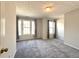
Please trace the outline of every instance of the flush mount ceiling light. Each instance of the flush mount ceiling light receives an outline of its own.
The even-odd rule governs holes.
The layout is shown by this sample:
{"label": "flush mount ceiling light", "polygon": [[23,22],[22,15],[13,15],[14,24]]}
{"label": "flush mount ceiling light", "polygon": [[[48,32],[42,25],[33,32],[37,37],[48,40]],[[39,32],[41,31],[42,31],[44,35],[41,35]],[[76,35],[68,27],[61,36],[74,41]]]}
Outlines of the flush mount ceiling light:
{"label": "flush mount ceiling light", "polygon": [[52,10],[52,6],[47,6],[45,9],[46,12],[51,12]]}
{"label": "flush mount ceiling light", "polygon": [[47,12],[52,12],[54,10],[54,6],[52,5],[48,5],[44,6],[44,11]]}

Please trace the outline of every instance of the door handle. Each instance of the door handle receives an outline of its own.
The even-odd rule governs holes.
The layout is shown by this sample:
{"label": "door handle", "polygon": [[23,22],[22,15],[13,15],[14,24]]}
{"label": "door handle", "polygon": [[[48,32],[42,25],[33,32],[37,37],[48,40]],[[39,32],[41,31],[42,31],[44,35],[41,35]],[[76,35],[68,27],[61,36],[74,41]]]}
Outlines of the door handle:
{"label": "door handle", "polygon": [[8,50],[8,48],[5,48],[4,51],[7,52]]}
{"label": "door handle", "polygon": [[3,53],[8,51],[8,48],[4,48],[6,49],[2,48],[0,51],[0,54],[4,54]]}

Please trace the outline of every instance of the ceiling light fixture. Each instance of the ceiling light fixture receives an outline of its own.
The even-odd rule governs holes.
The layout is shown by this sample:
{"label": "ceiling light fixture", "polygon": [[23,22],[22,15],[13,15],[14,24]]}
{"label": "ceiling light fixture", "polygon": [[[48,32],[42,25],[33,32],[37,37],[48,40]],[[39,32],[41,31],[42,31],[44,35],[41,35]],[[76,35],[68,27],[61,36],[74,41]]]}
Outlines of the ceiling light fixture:
{"label": "ceiling light fixture", "polygon": [[52,10],[52,6],[48,6],[46,7],[45,8],[46,13],[47,12],[51,12]]}
{"label": "ceiling light fixture", "polygon": [[43,9],[44,11],[49,13],[50,12],[54,11],[55,7],[54,4],[48,3],[43,5]]}

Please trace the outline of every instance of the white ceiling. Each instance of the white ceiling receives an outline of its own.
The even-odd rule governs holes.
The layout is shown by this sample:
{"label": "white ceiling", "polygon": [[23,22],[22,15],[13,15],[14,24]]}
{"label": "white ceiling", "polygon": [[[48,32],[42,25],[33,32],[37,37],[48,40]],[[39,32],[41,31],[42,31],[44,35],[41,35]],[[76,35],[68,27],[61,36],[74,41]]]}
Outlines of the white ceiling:
{"label": "white ceiling", "polygon": [[[74,2],[76,1],[71,2],[67,1],[48,1],[50,2],[46,1],[28,1],[30,2],[26,1],[25,2],[23,1],[18,1],[20,2],[16,2],[16,11],[17,15],[21,15],[33,17],[52,17],[59,16],[65,14],[65,13],[75,9],[79,8],[79,2],[78,1]],[[48,13],[43,10],[43,7],[49,4],[52,4],[54,6],[54,10],[51,10],[53,11]]]}

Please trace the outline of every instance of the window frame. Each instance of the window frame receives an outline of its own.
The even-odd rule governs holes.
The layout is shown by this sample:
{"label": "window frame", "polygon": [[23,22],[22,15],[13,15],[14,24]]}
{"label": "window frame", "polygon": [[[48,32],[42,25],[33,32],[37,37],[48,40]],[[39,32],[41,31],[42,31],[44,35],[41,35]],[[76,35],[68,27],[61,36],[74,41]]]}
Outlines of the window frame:
{"label": "window frame", "polygon": [[[32,21],[36,22],[35,21],[34,19],[22,18],[18,18],[18,21],[21,20],[21,35],[17,34],[20,36],[27,35],[35,35],[35,24],[34,27],[34,34],[32,34]],[[30,29],[30,33],[29,34],[25,34],[23,33],[24,29],[23,25],[23,21],[30,21],[30,27],[26,27],[24,28],[29,28]],[[19,26],[18,28],[18,34],[19,32]]]}

